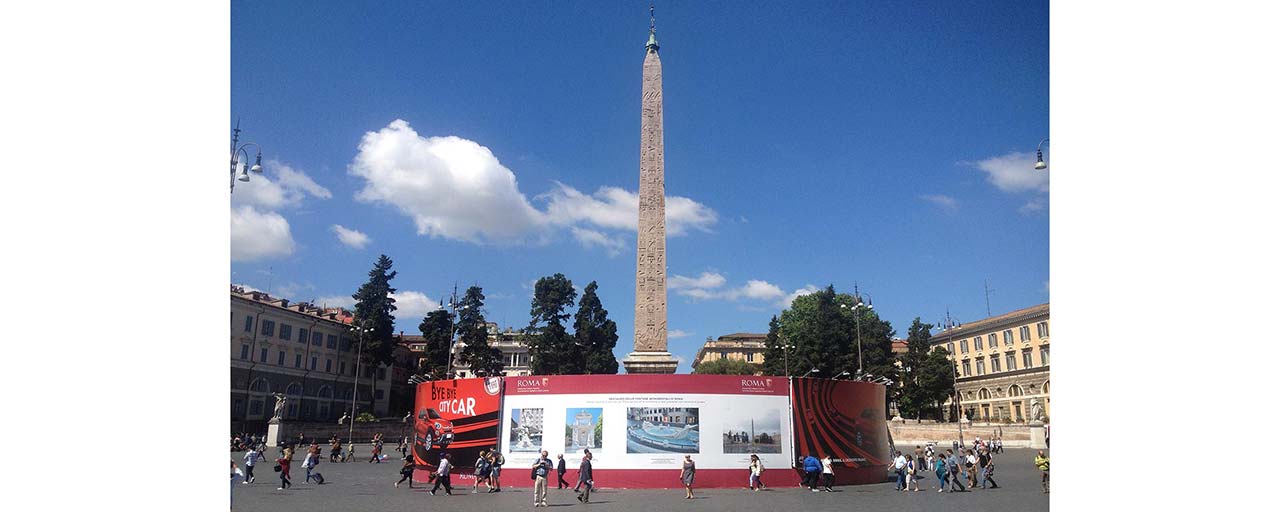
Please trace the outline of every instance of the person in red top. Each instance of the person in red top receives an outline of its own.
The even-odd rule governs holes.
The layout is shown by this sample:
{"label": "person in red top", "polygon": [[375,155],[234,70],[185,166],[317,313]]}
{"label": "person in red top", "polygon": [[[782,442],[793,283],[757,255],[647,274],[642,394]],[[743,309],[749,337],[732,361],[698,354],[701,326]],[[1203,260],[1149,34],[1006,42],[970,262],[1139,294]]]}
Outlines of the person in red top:
{"label": "person in red top", "polygon": [[289,477],[290,475],[290,459],[288,455],[283,455],[275,461],[280,465],[281,469],[280,473],[281,485],[277,490],[284,490],[292,485]]}

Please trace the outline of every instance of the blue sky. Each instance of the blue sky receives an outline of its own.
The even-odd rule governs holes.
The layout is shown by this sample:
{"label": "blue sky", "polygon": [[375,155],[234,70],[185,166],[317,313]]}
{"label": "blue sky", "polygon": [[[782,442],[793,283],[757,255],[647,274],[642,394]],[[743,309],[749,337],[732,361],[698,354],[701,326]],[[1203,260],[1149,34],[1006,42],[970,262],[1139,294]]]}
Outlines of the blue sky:
{"label": "blue sky", "polygon": [[[664,73],[670,350],[682,359],[683,373],[706,336],[765,331],[770,317],[795,293],[830,283],[845,292],[857,283],[903,337],[912,317],[936,322],[947,309],[962,322],[986,317],[983,282],[990,281],[992,314],[1049,301],[1048,176],[1032,170],[1036,143],[1048,134],[1048,2],[946,2],[905,3],[657,2],[657,25]],[[485,287],[488,318],[505,327],[527,325],[532,281],[561,271],[580,288],[596,279],[603,303],[619,326],[618,359],[631,351],[635,260],[634,195],[638,186],[640,78],[648,25],[648,2],[426,2],[384,3],[234,1],[232,5],[231,124],[239,116],[244,138],[263,144],[265,177],[238,185],[232,199],[232,281],[296,300],[347,301],[381,252],[394,258],[402,309],[397,328],[415,334],[422,315],[456,284]]]}

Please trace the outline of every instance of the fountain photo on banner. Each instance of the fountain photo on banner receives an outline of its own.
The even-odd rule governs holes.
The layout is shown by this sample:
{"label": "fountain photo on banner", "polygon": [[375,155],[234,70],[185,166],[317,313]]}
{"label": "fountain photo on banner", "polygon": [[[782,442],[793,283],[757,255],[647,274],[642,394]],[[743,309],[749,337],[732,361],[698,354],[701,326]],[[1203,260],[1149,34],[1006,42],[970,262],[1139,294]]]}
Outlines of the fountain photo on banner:
{"label": "fountain photo on banner", "polygon": [[579,452],[584,449],[591,449],[599,451],[603,446],[603,427],[602,408],[568,408],[566,412],[565,439],[565,451],[570,453]]}
{"label": "fountain photo on banner", "polygon": [[699,452],[699,408],[659,407],[633,407],[627,409],[627,453],[684,453],[695,454]]}
{"label": "fountain photo on banner", "polygon": [[544,410],[540,408],[510,409],[510,429],[509,444],[511,452],[539,452],[542,446],[544,418]]}

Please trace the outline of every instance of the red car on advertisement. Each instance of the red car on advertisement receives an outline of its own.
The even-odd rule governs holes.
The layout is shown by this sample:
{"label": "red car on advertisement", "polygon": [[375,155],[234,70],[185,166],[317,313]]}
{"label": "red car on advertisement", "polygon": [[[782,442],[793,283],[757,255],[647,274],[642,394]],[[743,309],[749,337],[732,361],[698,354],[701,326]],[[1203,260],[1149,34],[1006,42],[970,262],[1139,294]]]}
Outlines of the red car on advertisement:
{"label": "red car on advertisement", "polygon": [[429,451],[434,446],[444,449],[454,440],[453,424],[450,420],[442,418],[440,414],[433,408],[422,408],[418,413],[415,428],[415,438],[414,443],[416,447],[420,447],[424,453]]}

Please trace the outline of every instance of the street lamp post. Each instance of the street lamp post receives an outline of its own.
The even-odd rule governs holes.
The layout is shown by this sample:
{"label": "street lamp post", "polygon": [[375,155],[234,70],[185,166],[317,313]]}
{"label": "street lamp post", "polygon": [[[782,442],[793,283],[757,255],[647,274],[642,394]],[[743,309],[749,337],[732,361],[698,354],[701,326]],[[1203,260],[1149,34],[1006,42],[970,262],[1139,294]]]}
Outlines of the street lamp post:
{"label": "street lamp post", "polygon": [[783,343],[781,347],[783,351],[784,355],[784,373],[790,378],[789,367],[788,354],[789,350],[793,349],[796,347],[790,344],[787,338],[783,337],[782,340]]}
{"label": "street lamp post", "polygon": [[447,375],[452,379],[455,375],[453,368],[453,360],[455,340],[456,314],[460,310],[466,310],[469,306],[464,305],[459,307],[456,294],[456,287],[454,293],[450,301],[450,337],[448,351]]}
{"label": "street lamp post", "polygon": [[366,319],[359,324],[358,333],[358,347],[356,367],[356,371],[353,380],[352,398],[349,425],[349,430],[348,443],[353,443],[353,432],[356,415],[356,402],[361,364],[363,341],[365,333],[370,329],[365,326],[374,320]]}
{"label": "street lamp post", "polygon": [[1048,144],[1049,138],[1045,137],[1037,146],[1036,156],[1037,160],[1034,168],[1037,170],[1043,170],[1047,169],[1048,165],[1043,159],[1042,148],[1044,145]]}
{"label": "street lamp post", "polygon": [[262,174],[261,158],[262,158],[260,145],[254,142],[246,142],[243,144],[239,144],[239,119],[233,131],[233,139],[231,144],[230,167],[230,184],[231,192],[234,192],[235,183],[237,179],[236,172],[240,167],[241,161],[238,156],[244,154],[244,161],[248,161],[248,154],[245,148],[252,146],[256,148],[257,152],[255,162],[253,166],[242,171],[238,181],[247,182],[251,179],[249,173],[251,171],[256,174]]}
{"label": "street lamp post", "polygon": [[869,309],[873,309],[873,305],[863,303],[859,294],[855,299],[858,301],[856,305],[851,307],[841,303],[841,309],[848,309],[852,311],[855,317],[856,333],[857,347],[858,363],[857,374],[863,373],[863,360],[861,342],[861,332],[860,327],[861,309],[864,305]]}
{"label": "street lamp post", "polygon": [[[964,416],[962,406],[960,402],[960,395],[958,391],[958,373],[956,366],[958,359],[953,352],[952,356],[953,364],[951,365],[953,370],[953,393],[956,410],[959,442],[962,447],[964,443],[963,426],[962,420]],[[941,326],[947,333],[948,337],[948,346],[953,348],[953,331],[962,325],[953,321],[947,310],[946,319]]]}

